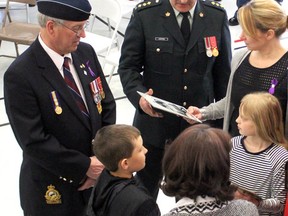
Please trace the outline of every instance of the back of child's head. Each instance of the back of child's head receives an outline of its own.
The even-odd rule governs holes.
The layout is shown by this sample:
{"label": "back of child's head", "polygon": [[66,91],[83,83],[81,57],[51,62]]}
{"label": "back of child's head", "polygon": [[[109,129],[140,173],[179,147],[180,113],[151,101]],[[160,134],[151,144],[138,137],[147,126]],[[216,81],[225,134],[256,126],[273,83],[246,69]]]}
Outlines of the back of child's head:
{"label": "back of child's head", "polygon": [[198,124],[185,129],[170,145],[164,155],[163,160],[163,169],[164,179],[161,186],[164,193],[169,196],[173,196],[188,197],[194,200],[197,196],[204,195],[215,197],[220,200],[232,200],[234,192],[229,183],[230,171],[230,160],[229,153],[231,149],[231,138],[229,134],[221,129],[213,128],[204,124]]}
{"label": "back of child's head", "polygon": [[111,125],[103,127],[98,131],[93,142],[93,151],[95,155],[98,159],[104,165],[106,169],[113,172],[117,171],[119,161],[125,158],[130,158],[134,149],[134,143],[137,138],[141,135],[139,130],[133,126],[120,124],[114,124],[116,125]]}
{"label": "back of child's head", "polygon": [[241,101],[239,112],[239,114],[244,116],[252,120],[256,126],[256,130],[259,136],[264,140],[272,142],[277,144],[281,144],[285,145],[286,142],[284,134],[283,119],[282,111],[280,103],[276,97],[266,92],[254,92],[256,93],[251,93],[244,96]]}

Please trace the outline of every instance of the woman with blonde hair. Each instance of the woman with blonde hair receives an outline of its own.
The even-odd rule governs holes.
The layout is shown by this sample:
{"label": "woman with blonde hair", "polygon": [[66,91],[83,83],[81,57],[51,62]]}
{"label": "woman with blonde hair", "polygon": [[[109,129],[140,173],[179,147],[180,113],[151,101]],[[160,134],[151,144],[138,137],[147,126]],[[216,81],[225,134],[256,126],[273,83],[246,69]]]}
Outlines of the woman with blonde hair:
{"label": "woman with blonde hair", "polygon": [[199,108],[195,107],[189,107],[188,111],[200,119],[205,120],[219,119],[224,117],[224,130],[229,131],[232,136],[239,135],[236,122],[235,121],[239,114],[239,108],[241,99],[248,93],[259,91],[265,91],[277,97],[280,102],[282,110],[284,114],[283,119],[286,138],[288,136],[287,90],[288,56],[287,48],[284,48],[280,41],[280,36],[285,32],[288,27],[288,18],[282,6],[273,0],[253,0],[239,9],[238,16],[242,32],[240,39],[244,41],[247,47],[235,53],[232,59],[231,68],[231,74],[227,89],[226,97],[221,100],[206,107]]}
{"label": "woman with blonde hair", "polygon": [[[283,215],[283,209],[287,192],[285,189],[285,165],[288,160],[287,143],[284,134],[282,119],[282,112],[280,104],[276,97],[266,92],[258,92],[247,94],[241,101],[239,111],[239,115],[236,120],[237,126],[241,135],[232,138],[232,149],[230,154],[231,162],[231,169],[230,178],[231,182],[240,188],[235,195],[236,198],[245,199],[252,202],[258,206],[259,215]],[[258,196],[252,196],[242,191],[245,190],[252,191]]]}

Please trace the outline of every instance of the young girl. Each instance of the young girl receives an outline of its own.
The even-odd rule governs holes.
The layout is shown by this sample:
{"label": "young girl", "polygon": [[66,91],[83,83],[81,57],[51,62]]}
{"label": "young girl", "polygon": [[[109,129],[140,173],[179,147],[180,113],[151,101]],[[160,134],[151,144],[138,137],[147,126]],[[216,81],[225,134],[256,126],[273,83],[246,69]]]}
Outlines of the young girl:
{"label": "young girl", "polygon": [[[247,94],[241,101],[238,118],[236,120],[240,135],[236,137],[232,138],[232,150],[230,154],[231,158],[231,174],[230,178],[232,183],[240,187],[235,194],[235,198],[239,198],[249,200],[258,206],[259,215],[282,215],[283,208],[285,201],[286,192],[285,187],[285,165],[288,160],[287,143],[284,134],[282,116],[282,112],[280,104],[276,97],[268,93],[260,92]],[[262,199],[260,200],[246,193],[243,193],[243,189],[248,190],[253,192]]]}

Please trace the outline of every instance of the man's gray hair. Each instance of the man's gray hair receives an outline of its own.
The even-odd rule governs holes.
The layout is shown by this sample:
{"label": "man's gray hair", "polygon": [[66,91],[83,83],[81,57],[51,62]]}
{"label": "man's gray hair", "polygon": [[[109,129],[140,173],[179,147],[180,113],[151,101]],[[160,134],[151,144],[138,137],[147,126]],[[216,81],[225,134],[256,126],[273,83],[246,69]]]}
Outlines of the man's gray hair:
{"label": "man's gray hair", "polygon": [[63,23],[64,21],[64,20],[56,18],[51,17],[46,15],[39,12],[38,13],[37,18],[38,16],[38,21],[39,25],[43,28],[45,28],[47,21],[52,20],[58,23]]}

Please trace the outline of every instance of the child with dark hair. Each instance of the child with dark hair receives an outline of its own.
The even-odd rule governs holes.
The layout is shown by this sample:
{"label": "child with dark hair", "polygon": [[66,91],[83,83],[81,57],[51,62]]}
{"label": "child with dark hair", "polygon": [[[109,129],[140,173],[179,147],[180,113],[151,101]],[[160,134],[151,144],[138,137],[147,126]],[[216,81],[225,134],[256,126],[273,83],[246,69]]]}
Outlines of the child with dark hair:
{"label": "child with dark hair", "polygon": [[258,216],[258,211],[254,204],[244,200],[234,200],[235,187],[231,185],[229,180],[230,174],[230,159],[229,155],[231,148],[230,135],[222,130],[214,128],[204,124],[199,124],[190,127],[183,131],[170,145],[164,155],[163,162],[163,170],[164,178],[161,187],[164,193],[169,196],[175,196],[180,198],[175,207],[165,216],[180,215],[230,216],[233,215]]}
{"label": "child with dark hair", "polygon": [[145,188],[140,186],[133,176],[133,173],[143,169],[145,165],[145,154],[147,153],[147,149],[143,146],[143,141],[139,130],[133,126],[125,125],[110,125],[102,128],[98,131],[93,142],[93,150],[97,158],[105,167],[99,178],[90,198],[87,214],[91,216],[159,216],[160,214],[159,208],[153,198],[149,196]]}

